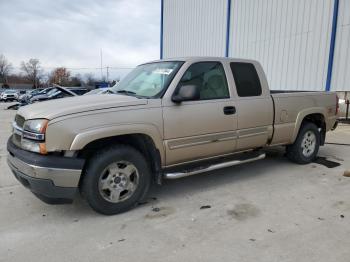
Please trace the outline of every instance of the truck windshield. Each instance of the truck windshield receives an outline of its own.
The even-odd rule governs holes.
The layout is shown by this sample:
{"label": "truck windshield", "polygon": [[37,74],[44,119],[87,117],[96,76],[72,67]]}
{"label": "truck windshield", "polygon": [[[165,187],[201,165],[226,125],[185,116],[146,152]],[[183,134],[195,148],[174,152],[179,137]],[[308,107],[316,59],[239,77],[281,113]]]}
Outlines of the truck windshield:
{"label": "truck windshield", "polygon": [[132,71],[118,84],[112,88],[112,92],[119,94],[129,95],[138,97],[155,98],[160,96],[164,92],[174,76],[177,72],[183,63],[178,61],[169,61],[165,62],[159,62],[144,64],[137,67]]}

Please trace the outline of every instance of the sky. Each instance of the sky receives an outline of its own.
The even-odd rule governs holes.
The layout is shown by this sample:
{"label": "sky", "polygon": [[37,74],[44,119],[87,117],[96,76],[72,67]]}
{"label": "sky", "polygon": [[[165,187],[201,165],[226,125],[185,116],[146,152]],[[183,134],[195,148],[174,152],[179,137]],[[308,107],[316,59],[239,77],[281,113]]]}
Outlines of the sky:
{"label": "sky", "polygon": [[[26,61],[32,58],[38,58],[46,72],[55,67],[63,66],[71,69],[72,74],[77,73],[82,74],[92,72],[96,75],[100,75],[100,58],[100,50],[102,50],[103,67],[111,67],[109,71],[112,78],[123,74],[130,69],[115,69],[118,68],[131,68],[141,63],[159,58],[160,30],[160,0],[0,0],[0,54],[4,54],[17,71],[22,61]],[[78,68],[94,68],[92,69],[76,69]],[[102,73],[106,76],[106,68]]]}

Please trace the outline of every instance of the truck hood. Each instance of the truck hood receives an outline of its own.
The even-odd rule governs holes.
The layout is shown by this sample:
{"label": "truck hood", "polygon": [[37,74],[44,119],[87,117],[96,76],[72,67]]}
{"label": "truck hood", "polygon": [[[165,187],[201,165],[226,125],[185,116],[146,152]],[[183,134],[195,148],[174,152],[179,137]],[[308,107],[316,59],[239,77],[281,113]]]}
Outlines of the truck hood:
{"label": "truck hood", "polygon": [[109,108],[114,108],[130,106],[147,105],[147,99],[140,99],[135,97],[122,95],[105,94],[107,95],[97,95],[79,96],[60,99],[41,102],[29,105],[22,107],[18,110],[18,114],[22,116],[26,119],[30,119],[45,118],[51,120],[58,117],[66,115],[79,113],[89,111],[99,110]]}

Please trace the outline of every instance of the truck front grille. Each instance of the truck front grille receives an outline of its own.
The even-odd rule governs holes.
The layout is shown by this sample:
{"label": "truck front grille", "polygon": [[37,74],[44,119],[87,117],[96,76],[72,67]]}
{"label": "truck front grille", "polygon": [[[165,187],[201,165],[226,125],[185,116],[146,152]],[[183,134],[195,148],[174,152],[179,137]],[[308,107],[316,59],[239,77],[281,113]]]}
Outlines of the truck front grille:
{"label": "truck front grille", "polygon": [[23,128],[25,120],[25,118],[18,114],[16,114],[15,118],[15,122],[18,127]]}
{"label": "truck front grille", "polygon": [[25,118],[20,115],[16,114],[15,118],[15,122],[13,126],[13,131],[12,140],[15,145],[19,147],[21,147],[22,133],[23,125],[24,127]]}

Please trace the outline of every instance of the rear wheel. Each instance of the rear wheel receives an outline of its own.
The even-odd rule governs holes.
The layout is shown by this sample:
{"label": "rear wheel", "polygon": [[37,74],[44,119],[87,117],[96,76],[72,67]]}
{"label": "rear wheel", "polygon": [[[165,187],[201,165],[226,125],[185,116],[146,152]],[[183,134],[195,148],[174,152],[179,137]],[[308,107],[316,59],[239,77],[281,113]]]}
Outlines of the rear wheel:
{"label": "rear wheel", "polygon": [[317,126],[314,124],[309,122],[305,122],[301,127],[298,135],[295,141],[292,145],[287,146],[287,157],[294,162],[301,164],[306,164],[312,162],[316,157],[319,149],[320,143],[320,133]]}
{"label": "rear wheel", "polygon": [[132,147],[125,145],[118,145],[99,152],[89,160],[81,186],[81,190],[83,195],[87,200],[90,206],[97,212],[108,215],[117,214],[128,210],[136,206],[138,202],[144,198],[148,191],[151,180],[151,175],[149,168],[145,159],[141,153]]}

